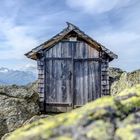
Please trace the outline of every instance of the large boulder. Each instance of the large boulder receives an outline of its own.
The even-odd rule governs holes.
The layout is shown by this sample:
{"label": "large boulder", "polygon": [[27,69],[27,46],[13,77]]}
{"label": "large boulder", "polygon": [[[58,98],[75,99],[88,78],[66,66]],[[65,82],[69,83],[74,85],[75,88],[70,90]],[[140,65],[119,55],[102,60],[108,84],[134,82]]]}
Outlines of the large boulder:
{"label": "large boulder", "polygon": [[140,84],[140,70],[138,70],[131,72],[116,71],[116,69],[112,69],[112,73],[114,74],[109,73],[111,78],[112,76],[113,78],[112,77],[110,81],[111,85],[110,83],[111,87],[111,95],[114,95],[119,93],[126,88],[132,87],[133,86],[137,84]]}
{"label": "large boulder", "polygon": [[4,135],[4,134],[12,131],[19,127],[27,120],[33,116],[39,113],[38,99],[39,99],[38,93],[33,90],[33,89],[28,87],[28,88],[16,86],[15,85],[13,86],[0,86],[0,137]]}
{"label": "large boulder", "polygon": [[64,113],[59,115],[49,117],[32,123],[18,129],[8,136],[7,135],[6,140],[62,140],[127,140],[125,139],[132,140],[140,140],[140,110],[139,112],[140,106],[140,84],[134,87],[123,91],[119,94],[113,97],[110,96],[101,98],[89,103],[82,107],[74,110],[68,113]]}

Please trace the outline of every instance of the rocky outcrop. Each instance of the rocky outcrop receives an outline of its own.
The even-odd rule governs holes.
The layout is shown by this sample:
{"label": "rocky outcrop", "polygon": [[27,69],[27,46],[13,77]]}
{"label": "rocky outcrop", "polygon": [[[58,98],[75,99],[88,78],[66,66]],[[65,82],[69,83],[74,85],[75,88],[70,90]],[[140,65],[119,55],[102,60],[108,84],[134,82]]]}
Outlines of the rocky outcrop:
{"label": "rocky outcrop", "polygon": [[119,79],[122,74],[122,73],[126,72],[122,70],[123,69],[113,67],[109,67],[109,73],[110,81],[110,85],[115,81],[119,80]]}
{"label": "rocky outcrop", "polygon": [[[22,126],[33,123],[34,122],[39,121],[41,119],[49,117],[50,115],[41,114],[42,115],[36,115],[26,121],[22,124]],[[7,137],[11,135],[12,132],[8,133],[7,133],[3,136],[2,136],[1,140],[6,140]],[[52,116],[52,113],[51,115]]]}
{"label": "rocky outcrop", "polygon": [[123,72],[126,72],[122,70],[123,69],[113,67],[109,67],[109,77],[112,78],[113,82],[114,81],[118,80]]}
{"label": "rocky outcrop", "polygon": [[32,83],[27,84],[29,85],[24,86],[26,89],[31,90],[37,93],[38,93],[38,81],[36,81]]}
{"label": "rocky outcrop", "polygon": [[19,127],[27,120],[33,116],[39,113],[38,99],[39,99],[38,95],[39,94],[32,89],[33,88],[27,87],[29,88],[14,86],[0,86],[0,137],[4,135],[4,134],[12,131]]}
{"label": "rocky outcrop", "polygon": [[126,88],[132,87],[133,86],[137,84],[140,84],[140,70],[138,70],[128,73],[129,72],[125,72],[119,69],[119,70],[115,68],[109,70],[111,71],[109,74],[111,78],[110,77],[111,81],[110,79],[111,90],[111,94],[113,95],[117,94]]}
{"label": "rocky outcrop", "polygon": [[140,138],[140,84],[134,87],[123,91],[121,93],[111,97],[111,96],[101,98],[89,103],[82,107],[74,110],[68,113],[65,113],[37,121],[27,125],[19,129],[18,129],[9,136],[7,136],[6,140],[34,140],[32,139],[39,140],[93,140],[127,140],[125,139],[134,140],[139,140]]}

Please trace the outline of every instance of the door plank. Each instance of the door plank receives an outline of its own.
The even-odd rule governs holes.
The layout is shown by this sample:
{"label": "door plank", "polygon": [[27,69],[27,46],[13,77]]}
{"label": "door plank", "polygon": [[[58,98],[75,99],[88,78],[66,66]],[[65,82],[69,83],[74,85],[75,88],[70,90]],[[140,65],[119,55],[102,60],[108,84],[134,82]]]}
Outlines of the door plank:
{"label": "door plank", "polygon": [[84,76],[83,83],[83,87],[84,93],[83,91],[84,97],[84,101],[83,102],[84,104],[88,102],[88,91],[89,93],[88,88],[88,61],[85,61],[83,65],[84,65],[83,72],[83,78]]}

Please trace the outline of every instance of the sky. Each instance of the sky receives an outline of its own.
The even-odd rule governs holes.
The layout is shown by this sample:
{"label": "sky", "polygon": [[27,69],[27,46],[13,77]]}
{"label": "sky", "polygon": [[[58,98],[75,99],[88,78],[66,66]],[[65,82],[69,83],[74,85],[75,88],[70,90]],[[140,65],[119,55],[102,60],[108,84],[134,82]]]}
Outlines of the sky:
{"label": "sky", "polygon": [[132,71],[140,68],[140,8],[140,0],[76,0],[0,0],[0,63],[0,67],[6,67],[12,69],[21,69],[23,70],[36,68],[36,62],[32,60],[25,57],[24,54],[29,51],[33,48],[39,45],[59,32],[66,27],[66,21],[73,23],[86,33],[99,42],[118,55],[118,59],[117,59],[110,63],[110,66],[118,67],[124,70],[128,71]]}

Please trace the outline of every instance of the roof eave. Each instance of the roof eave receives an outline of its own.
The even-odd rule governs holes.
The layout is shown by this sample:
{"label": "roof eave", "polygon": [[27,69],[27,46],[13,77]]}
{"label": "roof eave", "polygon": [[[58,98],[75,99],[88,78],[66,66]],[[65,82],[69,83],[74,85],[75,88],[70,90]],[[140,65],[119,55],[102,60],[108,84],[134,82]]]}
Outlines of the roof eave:
{"label": "roof eave", "polygon": [[37,53],[34,53],[31,51],[25,54],[24,55],[28,58],[35,60],[37,60]]}

